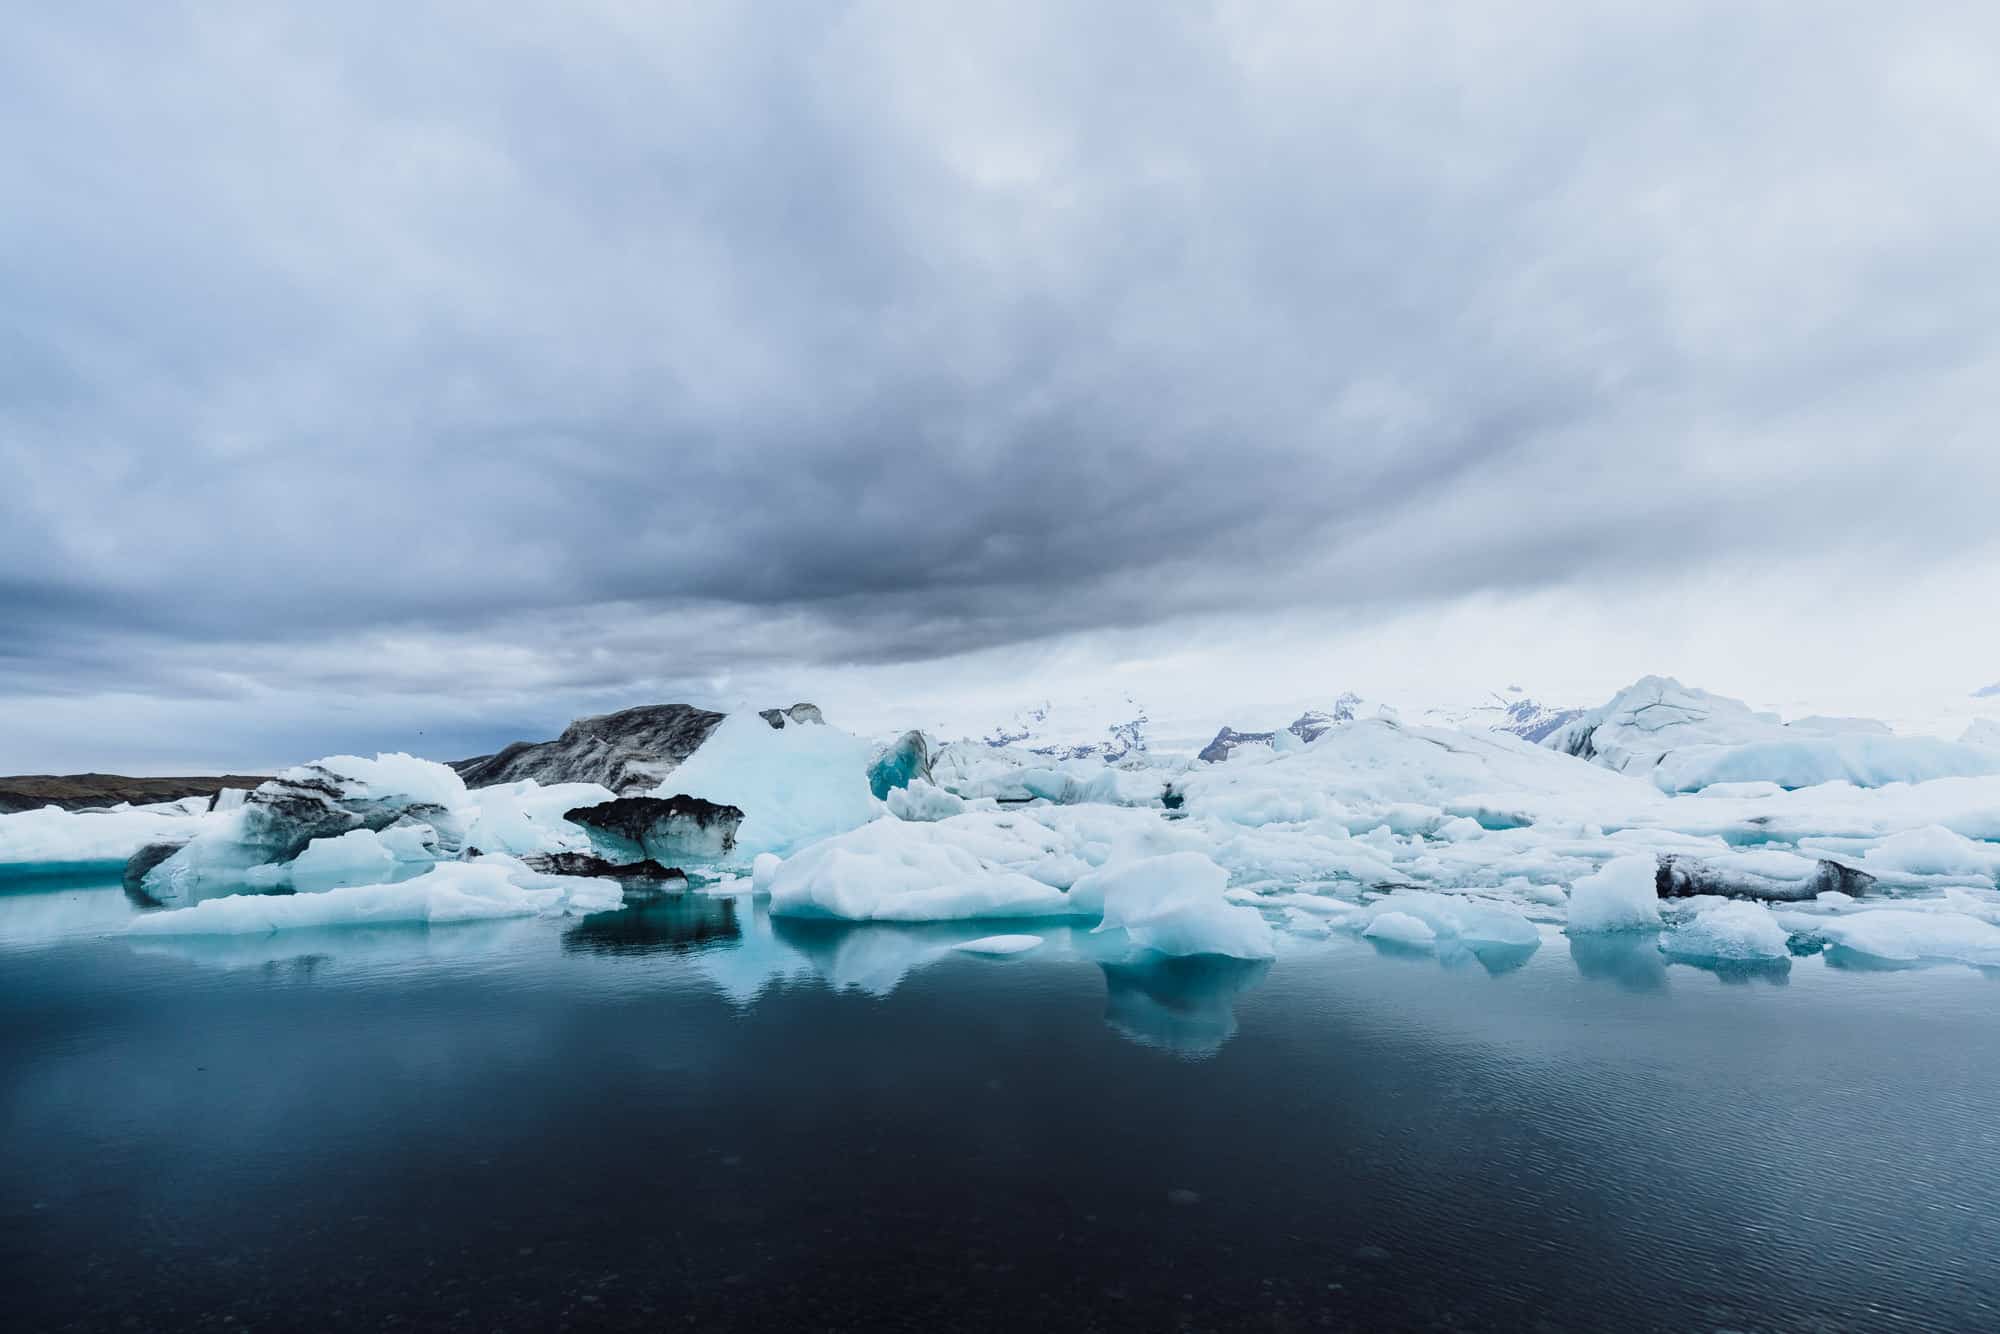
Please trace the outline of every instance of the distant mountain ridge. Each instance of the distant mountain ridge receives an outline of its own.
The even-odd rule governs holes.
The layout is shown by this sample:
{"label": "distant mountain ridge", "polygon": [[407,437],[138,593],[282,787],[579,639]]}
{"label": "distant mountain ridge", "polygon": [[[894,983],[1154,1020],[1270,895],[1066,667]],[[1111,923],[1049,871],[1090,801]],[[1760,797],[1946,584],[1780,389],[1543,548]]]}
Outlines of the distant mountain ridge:
{"label": "distant mountain ridge", "polygon": [[265,776],[239,775],[152,777],[135,777],[98,773],[65,775],[25,775],[0,778],[0,814],[39,809],[51,805],[74,811],[126,803],[141,805],[180,800],[189,797],[211,797],[223,788],[251,789],[268,780]]}

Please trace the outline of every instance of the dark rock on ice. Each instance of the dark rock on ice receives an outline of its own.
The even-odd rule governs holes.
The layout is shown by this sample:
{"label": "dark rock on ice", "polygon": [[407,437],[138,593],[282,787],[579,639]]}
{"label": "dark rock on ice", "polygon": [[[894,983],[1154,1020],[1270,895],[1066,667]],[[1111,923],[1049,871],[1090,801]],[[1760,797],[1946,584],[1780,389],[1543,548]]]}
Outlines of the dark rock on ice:
{"label": "dark rock on ice", "polygon": [[404,823],[429,823],[438,834],[440,851],[452,855],[459,849],[454,811],[435,803],[413,800],[401,793],[365,797],[365,785],[317,763],[296,767],[252,790],[243,800],[244,822],[237,842],[257,854],[256,862],[276,863],[292,860],[315,839],[332,838],[356,830],[380,831]]}
{"label": "dark rock on ice", "polygon": [[696,750],[726,715],[684,704],[642,706],[574,721],[555,741],[515,743],[494,754],[452,763],[469,788],[533,779],[545,785],[566,782],[594,782],[623,795],[652,788]]}
{"label": "dark rock on ice", "polygon": [[1677,854],[1660,854],[1656,874],[1656,892],[1662,899],[1711,895],[1772,901],[1807,901],[1826,891],[1836,891],[1858,897],[1868,893],[1876,881],[1871,874],[1828,860],[1819,860],[1812,871],[1795,879],[1784,879],[1717,867],[1699,859]]}
{"label": "dark rock on ice", "polygon": [[734,848],[736,831],[745,815],[741,809],[682,794],[669,797],[623,797],[593,806],[574,808],[564,813],[564,818],[600,836],[619,849],[637,849],[649,858],[715,860]]}
{"label": "dark rock on ice", "polygon": [[186,846],[187,838],[155,842],[144,846],[128,860],[123,872],[122,883],[127,897],[144,906],[159,906],[159,900],[146,891],[144,882],[148,873]]}
{"label": "dark rock on ice", "polygon": [[547,874],[586,877],[605,877],[622,880],[686,884],[686,873],[677,867],[669,867],[649,858],[627,863],[616,863],[590,853],[571,852],[524,856],[521,860],[532,869]]}
{"label": "dark rock on ice", "polygon": [[774,729],[782,729],[789,722],[796,725],[813,724],[824,724],[824,719],[820,709],[816,705],[801,701],[786,709],[771,708],[759,711],[759,715]]}

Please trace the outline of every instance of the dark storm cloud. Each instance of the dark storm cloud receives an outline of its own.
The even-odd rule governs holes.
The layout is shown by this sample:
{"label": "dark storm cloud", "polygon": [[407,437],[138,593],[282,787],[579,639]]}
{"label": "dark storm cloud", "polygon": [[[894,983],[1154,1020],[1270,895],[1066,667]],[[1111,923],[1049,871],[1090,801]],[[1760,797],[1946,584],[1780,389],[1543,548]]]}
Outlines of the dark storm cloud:
{"label": "dark storm cloud", "polygon": [[2000,307],[1990,18],[1721,6],[1609,15],[1485,5],[1431,18],[1378,6],[800,6],[296,7],[64,5],[16,17],[0,62],[0,548],[0,693],[144,690],[205,697],[305,673],[328,689],[435,686],[486,670],[584,693],[739,663],[912,660],[1087,628],[1248,607],[1330,609],[1594,580],[1670,579],[1698,564],[1809,559],[1837,545],[1918,564],[1956,559],[1986,540],[2000,471],[1984,433]]}

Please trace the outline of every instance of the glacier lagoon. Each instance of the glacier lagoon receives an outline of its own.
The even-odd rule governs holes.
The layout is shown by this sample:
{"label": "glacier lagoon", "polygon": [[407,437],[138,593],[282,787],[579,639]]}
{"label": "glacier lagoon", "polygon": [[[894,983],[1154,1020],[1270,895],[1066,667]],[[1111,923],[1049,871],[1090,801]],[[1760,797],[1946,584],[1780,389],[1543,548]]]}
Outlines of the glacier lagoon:
{"label": "glacier lagoon", "polygon": [[1020,953],[979,955],[953,948],[1004,928],[785,921],[749,893],[629,892],[618,910],[452,924],[145,938],[114,873],[13,879],[0,895],[1,1070],[8,1150],[0,1164],[0,1243],[15,1328],[226,1327],[575,1328],[1301,1328],[1780,1329],[1989,1328],[2000,1322],[2000,1073],[1989,1059],[2000,979],[1964,964],[1895,969],[1836,947],[1784,960],[1683,961],[1646,931],[1569,935],[1545,921],[1532,944],[1449,950],[1384,934],[1281,935],[1276,959],[1108,959],[1081,924],[1011,921],[1003,931],[1039,939]]}

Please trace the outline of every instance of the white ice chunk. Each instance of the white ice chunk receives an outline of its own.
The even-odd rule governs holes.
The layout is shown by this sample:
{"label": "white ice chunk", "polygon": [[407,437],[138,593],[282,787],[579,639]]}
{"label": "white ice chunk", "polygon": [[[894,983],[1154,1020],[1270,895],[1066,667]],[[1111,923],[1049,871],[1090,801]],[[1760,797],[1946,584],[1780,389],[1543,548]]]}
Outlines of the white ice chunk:
{"label": "white ice chunk", "polygon": [[1048,830],[1029,820],[969,813],[936,823],[879,820],[794,853],[770,876],[771,912],[777,916],[830,917],[858,921],[938,921],[955,919],[1062,916],[1071,913],[1070,898],[1059,889],[1009,867],[1027,862],[1041,849],[1033,834],[1047,838]]}
{"label": "white ice chunk", "polygon": [[1871,848],[1862,857],[1863,867],[1871,873],[1994,878],[2000,871],[2000,845],[1972,840],[1943,827],[1933,825],[1888,836]]}
{"label": "white ice chunk", "polygon": [[37,809],[0,814],[0,876],[12,868],[43,865],[122,863],[148,844],[171,839],[190,837],[217,824],[214,815],[190,815],[176,803],[164,808],[130,808],[75,813],[52,805]]}
{"label": "white ice chunk", "polygon": [[314,839],[298,857],[288,864],[251,867],[243,876],[244,883],[261,889],[287,885],[307,893],[348,886],[376,885],[397,879],[399,869],[424,865],[436,860],[436,833],[427,825],[396,826],[379,833],[361,828],[335,837]]}
{"label": "white ice chunk", "polygon": [[1077,880],[1069,892],[1077,912],[1102,912],[1098,931],[1122,929],[1135,945],[1170,955],[1220,955],[1246,959],[1270,958],[1275,956],[1275,938],[1270,925],[1256,909],[1228,903],[1225,894],[1229,873],[1204,855],[1189,850],[1114,865]]}
{"label": "white ice chunk", "polygon": [[1661,947],[1670,955],[1681,958],[1730,962],[1768,961],[1789,959],[1788,934],[1771,912],[1761,904],[1746,901],[1726,900],[1701,908],[1693,919],[1678,926],[1666,936]]}
{"label": "white ice chunk", "polygon": [[1413,915],[1397,911],[1387,911],[1376,914],[1362,933],[1366,937],[1412,947],[1428,947],[1435,943],[1438,934],[1428,923]]}
{"label": "white ice chunk", "polygon": [[1840,914],[1815,923],[1819,934],[1829,942],[1860,954],[1888,962],[1957,961],[1982,966],[2000,966],[2000,926],[1963,913],[1906,909],[1879,909]]}
{"label": "white ice chunk", "polygon": [[760,852],[786,853],[869,822],[884,809],[870,791],[867,772],[876,752],[872,744],[830,725],[772,727],[755,712],[737,712],[725,718],[694,753],[665,779],[653,794],[663,797],[684,794],[738,807],[746,814],[736,833],[736,856],[747,861]]}
{"label": "white ice chunk", "polygon": [[1471,946],[1537,947],[1541,940],[1535,925],[1520,913],[1501,904],[1462,895],[1400,890],[1372,906],[1375,921],[1388,915],[1412,917],[1424,924],[1434,936],[1455,939]]}
{"label": "white ice chunk", "polygon": [[920,777],[910,779],[907,786],[890,789],[885,802],[891,814],[900,819],[916,821],[935,821],[965,812],[967,803],[963,798],[936,786]]}
{"label": "white ice chunk", "polygon": [[1657,929],[1661,924],[1656,887],[1657,859],[1650,855],[1618,857],[1596,872],[1573,883],[1569,900],[1568,925],[1570,932],[1598,932],[1628,930]]}
{"label": "white ice chunk", "polygon": [[471,790],[469,797],[477,812],[465,837],[466,846],[488,852],[520,856],[591,850],[588,832],[562,818],[565,811],[611,801],[615,793],[596,783],[564,783],[543,785],[532,779]]}

